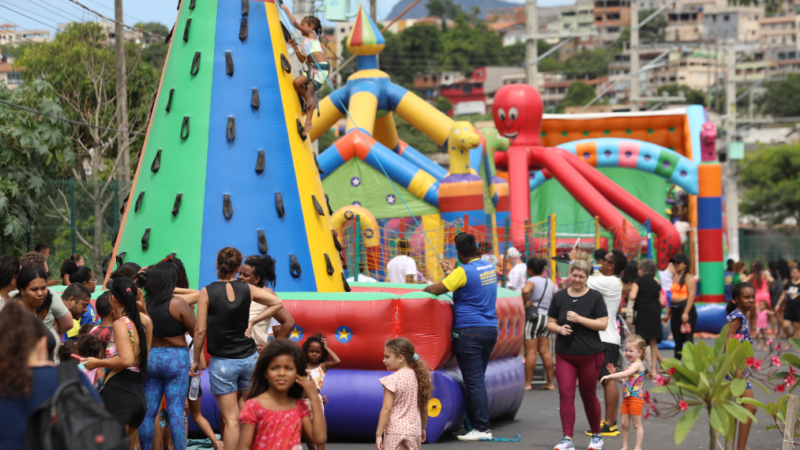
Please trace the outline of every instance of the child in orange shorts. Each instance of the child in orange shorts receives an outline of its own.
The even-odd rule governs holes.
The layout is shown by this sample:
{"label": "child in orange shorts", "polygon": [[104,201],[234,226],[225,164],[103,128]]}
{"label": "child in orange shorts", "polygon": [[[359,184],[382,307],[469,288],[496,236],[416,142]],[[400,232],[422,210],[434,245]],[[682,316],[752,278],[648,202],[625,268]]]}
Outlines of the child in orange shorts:
{"label": "child in orange shorts", "polygon": [[628,450],[631,417],[636,431],[636,443],[635,450],[642,450],[642,445],[644,434],[641,418],[644,400],[643,384],[645,369],[641,359],[647,345],[643,338],[637,335],[632,335],[626,340],[625,355],[629,362],[625,370],[618,373],[611,363],[606,367],[611,374],[601,378],[601,383],[608,379],[619,379],[623,385],[622,420],[622,450]]}

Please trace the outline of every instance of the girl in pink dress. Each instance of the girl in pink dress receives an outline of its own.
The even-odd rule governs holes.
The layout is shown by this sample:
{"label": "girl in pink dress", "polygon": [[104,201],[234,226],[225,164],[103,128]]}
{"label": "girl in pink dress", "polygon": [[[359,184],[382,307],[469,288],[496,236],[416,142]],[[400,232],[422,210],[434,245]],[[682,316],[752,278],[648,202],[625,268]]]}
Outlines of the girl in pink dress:
{"label": "girl in pink dress", "polygon": [[384,399],[377,430],[376,447],[383,450],[419,450],[426,437],[427,410],[432,390],[432,380],[426,364],[415,352],[413,344],[406,338],[396,338],[386,343],[384,353],[384,363],[388,370],[396,372],[379,380],[384,387]]}
{"label": "girl in pink dress", "polygon": [[[322,409],[322,404],[315,384],[306,374],[306,362],[301,350],[297,345],[287,339],[276,339],[262,352],[256,364],[251,382],[251,387],[239,416],[240,426],[240,435],[237,448],[241,450],[294,450],[301,449],[301,430],[310,437],[315,445],[324,445],[327,439],[327,428]],[[304,396],[310,399],[311,410],[302,399]]]}

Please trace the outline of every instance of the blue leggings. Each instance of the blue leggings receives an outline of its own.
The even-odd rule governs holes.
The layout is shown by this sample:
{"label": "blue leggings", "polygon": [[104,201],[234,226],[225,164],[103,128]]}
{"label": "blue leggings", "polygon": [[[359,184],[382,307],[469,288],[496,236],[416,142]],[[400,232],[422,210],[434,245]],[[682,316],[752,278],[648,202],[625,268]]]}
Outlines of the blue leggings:
{"label": "blue leggings", "polygon": [[147,375],[144,381],[144,390],[147,403],[147,412],[144,422],[139,428],[139,435],[143,450],[151,450],[154,433],[154,423],[160,408],[162,396],[166,396],[167,414],[170,424],[170,432],[175,450],[186,450],[186,440],[185,417],[184,411],[190,380],[188,373],[190,366],[189,349],[185,347],[156,347],[151,349],[148,358]]}

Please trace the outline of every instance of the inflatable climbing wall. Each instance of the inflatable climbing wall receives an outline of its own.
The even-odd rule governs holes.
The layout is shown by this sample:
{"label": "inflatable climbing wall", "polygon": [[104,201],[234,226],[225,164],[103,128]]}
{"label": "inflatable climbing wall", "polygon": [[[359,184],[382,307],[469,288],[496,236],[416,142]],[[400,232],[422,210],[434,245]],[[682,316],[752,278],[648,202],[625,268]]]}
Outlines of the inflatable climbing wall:
{"label": "inflatable climbing wall", "polygon": [[302,118],[277,5],[271,1],[248,1],[182,0],[169,45],[169,50],[151,121],[114,250],[114,256],[143,265],[153,264],[173,252],[185,263],[191,287],[202,287],[216,279],[215,264],[218,251],[227,246],[237,247],[245,255],[270,255],[278,260],[276,270],[282,291],[335,292],[344,290],[344,278],[331,227],[329,211],[310,142],[300,137],[297,125]]}

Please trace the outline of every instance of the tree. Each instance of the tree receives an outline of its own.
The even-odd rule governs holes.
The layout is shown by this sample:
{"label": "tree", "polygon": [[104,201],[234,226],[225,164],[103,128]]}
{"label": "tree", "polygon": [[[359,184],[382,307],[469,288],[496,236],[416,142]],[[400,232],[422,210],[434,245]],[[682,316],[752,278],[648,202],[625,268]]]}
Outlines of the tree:
{"label": "tree", "polygon": [[[667,18],[662,13],[652,19],[639,29],[640,42],[661,42],[665,40],[668,23]],[[622,52],[624,43],[630,42],[630,27],[625,27],[619,37],[612,46],[612,50],[617,53]],[[638,12],[639,24],[656,11],[653,9],[643,10]]]}
{"label": "tree", "polygon": [[568,89],[564,99],[558,106],[558,112],[562,114],[567,106],[582,106],[586,104],[596,96],[595,89],[590,85],[581,81],[575,81]]}
{"label": "tree", "polygon": [[[446,34],[448,28],[446,23],[448,19],[453,20],[462,12],[460,4],[455,3],[451,0],[429,0],[426,6],[431,17],[438,17],[441,21],[442,32]],[[480,14],[480,10],[478,10],[478,15]]]}
{"label": "tree", "polygon": [[800,145],[794,144],[771,147],[763,147],[755,152],[748,152],[742,164],[742,169],[739,175],[740,185],[746,189],[740,205],[742,213],[751,215],[765,222],[772,224],[780,224],[789,219],[793,219],[800,224]]}
{"label": "tree", "polygon": [[705,105],[705,93],[701,91],[692,89],[687,85],[679,85],[674,83],[664,85],[658,88],[659,93],[664,92],[668,93],[671,96],[676,96],[682,91],[686,99],[686,103],[691,104]]}
{"label": "tree", "polygon": [[612,60],[610,52],[600,47],[591,50],[580,50],[574,53],[565,63],[565,72],[569,77],[578,78],[596,78],[604,76],[608,73],[608,65]]}
{"label": "tree", "polygon": [[784,117],[789,117],[800,116],[800,74],[795,73],[788,75],[786,80],[765,83],[767,88],[765,96],[766,104],[766,110],[775,116]]}
{"label": "tree", "polygon": [[[146,45],[142,53],[142,59],[157,68],[163,68],[169,48],[168,44],[164,40],[158,39]],[[169,30],[163,24],[156,22],[149,22],[147,23],[137,23],[135,26],[149,32],[162,36],[167,36]]]}
{"label": "tree", "polygon": [[[0,254],[22,254],[28,250],[26,236],[31,227],[37,225],[42,216],[40,207],[46,196],[47,181],[56,177],[64,167],[72,162],[72,154],[69,149],[68,128],[65,123],[52,118],[31,113],[0,103],[0,228],[2,235],[0,242]],[[12,91],[4,83],[0,83],[0,96],[3,100],[57,116],[64,116],[51,86],[43,81],[24,83]]]}
{"label": "tree", "polygon": [[383,33],[387,43],[379,58],[381,68],[391,76],[394,83],[413,89],[414,76],[423,73],[433,73],[438,72],[440,64],[440,57],[443,49],[442,44],[442,33],[437,26],[429,25],[418,25],[408,28],[398,35],[387,30]]}
{"label": "tree", "polygon": [[[115,51],[108,45],[106,36],[98,25],[91,23],[72,23],[54,41],[35,46],[25,52],[19,62],[25,80],[46,79],[51,83],[64,108],[64,113],[68,118],[100,127],[117,128],[116,102]],[[71,129],[72,149],[75,153],[75,162],[64,175],[91,182],[77,184],[91,198],[94,207],[93,216],[95,221],[91,237],[79,232],[78,239],[92,251],[96,274],[102,270],[98,263],[103,260],[103,230],[110,227],[104,222],[105,212],[115,199],[109,194],[122,154],[116,147],[117,131],[88,127],[76,126]],[[140,133],[146,130],[159,79],[159,71],[141,60],[141,47],[135,44],[126,44],[128,79],[129,129]],[[59,191],[59,195],[50,196],[45,203],[51,216],[61,218],[65,223],[70,224],[68,196]],[[143,138],[129,135],[127,145],[142,148]]]}
{"label": "tree", "polygon": [[435,106],[438,110],[446,114],[448,114],[450,110],[452,110],[453,106],[450,100],[445,97],[440,96],[436,101]]}
{"label": "tree", "polygon": [[460,13],[456,19],[456,26],[442,35],[443,52],[441,56],[442,70],[456,70],[467,73],[477,67],[503,64],[503,53],[497,51],[502,47],[502,37],[496,32],[489,30],[485,22],[481,21],[473,23],[466,14]]}

